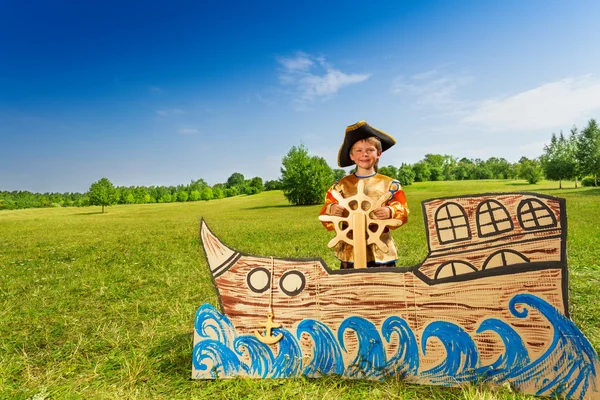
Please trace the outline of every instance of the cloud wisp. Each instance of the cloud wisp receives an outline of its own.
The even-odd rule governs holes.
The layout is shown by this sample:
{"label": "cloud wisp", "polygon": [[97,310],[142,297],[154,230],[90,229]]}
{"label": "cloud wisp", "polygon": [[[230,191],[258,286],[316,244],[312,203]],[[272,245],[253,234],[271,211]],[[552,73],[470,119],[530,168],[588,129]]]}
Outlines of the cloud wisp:
{"label": "cloud wisp", "polygon": [[545,129],[550,130],[560,127],[568,127],[579,121],[592,117],[592,113],[600,111],[600,79],[590,75],[575,77],[569,77],[556,81],[543,84],[535,88],[503,98],[487,100],[474,107],[470,113],[461,120],[465,123],[475,124],[493,131],[528,131]]}
{"label": "cloud wisp", "polygon": [[409,77],[400,76],[395,78],[392,83],[392,93],[399,95],[414,98],[414,103],[418,105],[427,107],[439,111],[449,111],[460,112],[467,104],[463,101],[459,100],[457,94],[461,88],[471,81],[471,78],[463,75],[454,76],[442,73],[442,67],[413,75]]}
{"label": "cloud wisp", "polygon": [[475,80],[471,77],[445,73],[440,68],[407,77],[397,77],[392,83],[392,92],[404,98],[412,104],[438,112],[427,117],[452,117],[450,124],[454,123],[457,127],[468,128],[490,132],[529,132],[546,130],[550,131],[568,128],[577,123],[582,123],[600,111],[600,78],[592,75],[575,76],[544,83],[511,95],[494,98],[490,97],[478,100],[467,100],[464,92],[467,85]]}
{"label": "cloud wisp", "polygon": [[184,110],[180,109],[160,109],[155,111],[156,114],[162,117],[167,117],[172,116],[185,114]]}
{"label": "cloud wisp", "polygon": [[182,128],[178,130],[178,133],[182,135],[188,135],[199,134],[200,132],[198,129],[194,128]]}
{"label": "cloud wisp", "polygon": [[302,52],[298,52],[292,57],[277,57],[277,61],[280,66],[278,78],[281,85],[288,89],[287,92],[293,96],[295,104],[303,108],[318,100],[325,100],[333,96],[341,89],[346,86],[362,82],[370,78],[371,74],[364,74],[346,73],[336,69],[327,62],[324,57],[316,57]]}

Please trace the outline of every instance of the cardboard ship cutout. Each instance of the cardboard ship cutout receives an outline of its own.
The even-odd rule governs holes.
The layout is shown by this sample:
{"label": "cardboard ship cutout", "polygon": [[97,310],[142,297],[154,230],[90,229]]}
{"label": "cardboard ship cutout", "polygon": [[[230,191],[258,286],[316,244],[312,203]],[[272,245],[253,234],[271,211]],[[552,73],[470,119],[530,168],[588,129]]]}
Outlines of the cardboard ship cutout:
{"label": "cardboard ship cutout", "polygon": [[199,379],[243,377],[262,378],[337,375],[349,378],[383,379],[388,376],[398,376],[410,383],[455,386],[472,381],[508,382],[522,392],[548,396],[557,394],[564,398],[600,399],[599,363],[598,356],[589,341],[568,317],[566,239],[567,225],[565,199],[530,193],[505,193],[466,196],[428,200],[422,203],[429,251],[424,261],[416,266],[341,270],[330,270],[321,259],[280,259],[243,254],[227,247],[210,231],[205,222],[201,222],[201,239],[218,294],[221,310],[205,304],[198,309],[195,319],[192,378]]}

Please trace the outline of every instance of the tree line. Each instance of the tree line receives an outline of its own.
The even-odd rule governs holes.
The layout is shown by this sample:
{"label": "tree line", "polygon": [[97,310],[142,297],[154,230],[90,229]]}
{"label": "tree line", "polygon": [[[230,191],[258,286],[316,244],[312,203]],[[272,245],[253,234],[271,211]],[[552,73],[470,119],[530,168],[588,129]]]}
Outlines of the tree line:
{"label": "tree line", "polygon": [[[332,169],[323,158],[310,155],[304,144],[292,147],[283,159],[280,179],[263,182],[261,177],[246,179],[242,173],[235,172],[225,182],[210,186],[203,179],[193,180],[188,185],[168,186],[144,186],[116,187],[105,177],[92,184],[87,193],[33,193],[26,191],[0,191],[0,210],[7,209],[125,204],[165,203],[209,200],[241,195],[251,195],[270,190],[283,190],[285,196],[293,204],[317,204],[322,202],[326,191],[332,184],[346,175],[346,170]],[[535,159],[521,158],[517,163],[512,163],[503,158],[492,157],[486,160],[454,157],[450,155],[428,154],[421,160],[413,164],[404,163],[399,166],[386,165],[379,168],[379,172],[399,180],[404,185],[410,185],[414,182],[454,180],[505,179],[524,179],[533,185],[544,178],[557,181],[562,188],[562,180],[575,180],[575,187],[580,180],[583,186],[597,186],[600,173],[600,129],[595,119],[591,119],[581,132],[574,126],[567,138],[562,132],[552,134],[550,144],[545,146],[543,154]]]}
{"label": "tree line", "polygon": [[[584,186],[598,186],[598,176],[600,172],[600,130],[596,121],[592,118],[580,134],[576,127],[572,128],[570,138],[565,138],[562,132],[558,135],[552,134],[550,144],[544,147],[544,155],[534,159],[523,157],[516,163],[511,163],[503,158],[492,157],[486,160],[463,158],[459,159],[450,155],[428,154],[420,161],[411,165],[404,163],[398,167],[390,165],[378,168],[378,172],[398,180],[402,185],[410,185],[415,182],[460,180],[503,179],[526,179],[531,185],[539,182],[544,176],[550,180],[557,180],[562,189],[562,179],[575,180],[575,188],[579,178]],[[324,194],[331,184],[345,175],[343,170],[331,169],[322,157],[310,156],[304,145],[292,147],[283,160],[280,180],[285,197],[292,203],[297,205],[318,204],[323,202]]]}
{"label": "tree line", "polygon": [[46,207],[67,207],[71,206],[80,207],[94,205],[131,204],[164,203],[209,200],[235,196],[244,194],[249,195],[259,193],[266,190],[275,190],[280,188],[279,180],[269,180],[265,182],[259,177],[247,179],[240,172],[234,172],[225,183],[220,183],[210,186],[202,179],[192,180],[188,185],[166,186],[119,186],[115,187],[106,177],[92,184],[87,193],[34,193],[27,191],[0,191],[0,210],[5,209],[37,208]]}
{"label": "tree line", "polygon": [[552,134],[550,144],[544,147],[544,153],[540,158],[540,162],[547,179],[559,181],[559,187],[562,188],[562,180],[575,180],[575,186],[576,188],[578,179],[583,179],[583,184],[591,186],[593,181],[593,186],[598,186],[598,176],[600,173],[600,128],[595,120],[591,119],[583,130],[580,133],[575,125],[567,138],[562,131],[558,135]]}

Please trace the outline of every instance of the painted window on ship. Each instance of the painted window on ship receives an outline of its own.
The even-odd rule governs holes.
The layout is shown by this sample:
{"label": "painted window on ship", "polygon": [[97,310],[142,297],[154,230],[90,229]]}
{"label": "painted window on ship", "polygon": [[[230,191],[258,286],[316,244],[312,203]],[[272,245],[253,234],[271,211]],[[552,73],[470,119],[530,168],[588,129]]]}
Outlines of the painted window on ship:
{"label": "painted window on ship", "polygon": [[478,234],[481,237],[485,237],[492,236],[512,230],[514,226],[511,218],[506,208],[499,202],[495,200],[486,200],[479,205],[477,209],[476,215]]}
{"label": "painted window on ship", "polygon": [[437,233],[440,243],[445,244],[470,239],[471,235],[465,210],[457,203],[450,202],[444,204],[438,208],[435,214],[435,221]]}

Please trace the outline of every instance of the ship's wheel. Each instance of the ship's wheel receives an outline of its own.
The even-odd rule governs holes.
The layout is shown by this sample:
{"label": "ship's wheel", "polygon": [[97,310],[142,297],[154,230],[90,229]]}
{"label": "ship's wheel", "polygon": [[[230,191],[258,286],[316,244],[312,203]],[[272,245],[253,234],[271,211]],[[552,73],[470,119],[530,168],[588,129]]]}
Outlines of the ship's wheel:
{"label": "ship's wheel", "polygon": [[382,252],[388,252],[388,246],[380,239],[386,227],[402,225],[402,221],[395,219],[388,219],[382,220],[373,218],[372,216],[375,209],[382,206],[391,196],[390,192],[382,194],[379,199],[375,200],[367,196],[364,192],[364,180],[359,180],[356,195],[345,198],[337,191],[332,191],[333,197],[337,200],[339,205],[343,207],[348,211],[348,215],[339,217],[337,216],[323,215],[319,216],[320,220],[326,222],[332,222],[335,228],[336,236],[328,243],[328,247],[333,247],[341,241],[353,246],[354,250],[354,264],[355,268],[365,268],[367,263],[366,256],[366,249],[368,245],[375,244]]}

